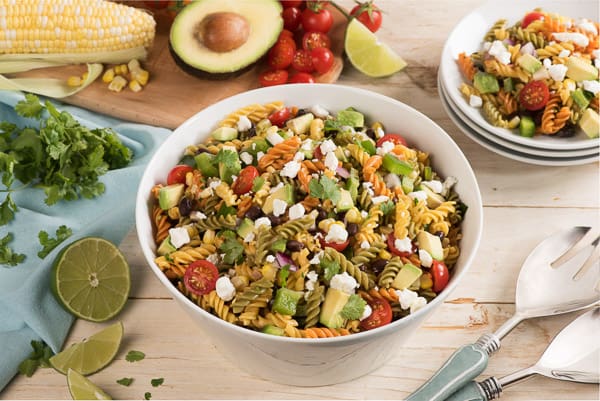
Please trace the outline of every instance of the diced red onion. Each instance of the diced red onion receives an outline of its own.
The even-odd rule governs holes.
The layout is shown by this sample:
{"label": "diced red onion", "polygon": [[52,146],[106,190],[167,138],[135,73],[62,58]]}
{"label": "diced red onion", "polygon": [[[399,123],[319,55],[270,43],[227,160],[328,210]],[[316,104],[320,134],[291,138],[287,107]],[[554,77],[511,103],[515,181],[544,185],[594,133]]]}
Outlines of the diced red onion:
{"label": "diced red onion", "polygon": [[535,49],[534,45],[530,42],[526,42],[528,43],[523,46],[522,46],[519,52],[522,54],[527,54],[534,55]]}
{"label": "diced red onion", "polygon": [[336,173],[341,177],[345,179],[349,178],[350,176],[350,172],[346,169],[344,167],[338,166],[336,170]]}
{"label": "diced red onion", "polygon": [[276,260],[279,265],[279,267],[282,267],[286,265],[289,265],[289,271],[295,272],[298,268],[294,263],[292,259],[287,255],[281,252],[277,252],[276,255]]}

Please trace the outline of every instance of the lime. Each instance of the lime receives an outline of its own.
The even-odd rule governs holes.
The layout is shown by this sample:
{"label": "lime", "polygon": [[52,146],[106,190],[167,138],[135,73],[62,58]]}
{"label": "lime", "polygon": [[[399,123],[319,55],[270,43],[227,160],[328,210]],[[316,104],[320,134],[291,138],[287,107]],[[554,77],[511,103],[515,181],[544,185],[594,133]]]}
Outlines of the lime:
{"label": "lime", "polygon": [[130,288],[130,275],[128,263],[123,255],[114,244],[102,238],[92,237],[86,237],[72,243],[65,248],[57,258],[54,264],[51,279],[51,285],[55,295],[65,308],[77,317],[91,321],[99,322],[108,320],[119,313],[127,301]]}
{"label": "lime", "polygon": [[393,51],[390,47],[383,43],[379,42],[377,36],[356,19],[352,19],[348,24],[345,39],[345,51],[353,66],[361,72],[371,77],[379,77],[388,76],[403,69],[407,64],[402,58]]}
{"label": "lime", "polygon": [[112,398],[88,379],[73,369],[69,369],[67,375],[67,381],[70,393],[73,400],[112,400]]}
{"label": "lime", "polygon": [[66,374],[68,370],[72,369],[83,375],[88,375],[98,371],[108,365],[115,357],[119,348],[123,334],[123,327],[121,322],[117,322],[94,334],[87,339],[72,345],[49,359],[50,364],[61,373]]}

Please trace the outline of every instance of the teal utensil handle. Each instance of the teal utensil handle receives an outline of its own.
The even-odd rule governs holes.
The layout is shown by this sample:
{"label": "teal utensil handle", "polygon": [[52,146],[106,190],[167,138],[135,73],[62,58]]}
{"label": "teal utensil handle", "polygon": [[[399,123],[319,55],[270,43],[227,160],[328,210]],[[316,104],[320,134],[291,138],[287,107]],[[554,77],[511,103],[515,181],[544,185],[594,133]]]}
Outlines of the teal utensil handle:
{"label": "teal utensil handle", "polygon": [[406,401],[444,401],[463,386],[483,372],[487,366],[488,360],[488,356],[497,350],[501,344],[495,335],[486,334],[479,339],[475,344],[466,345],[458,349],[431,378],[407,398]]}
{"label": "teal utensil handle", "polygon": [[485,394],[480,387],[476,382],[472,381],[466,385],[461,388],[456,392],[446,399],[445,401],[489,401],[488,397]]}

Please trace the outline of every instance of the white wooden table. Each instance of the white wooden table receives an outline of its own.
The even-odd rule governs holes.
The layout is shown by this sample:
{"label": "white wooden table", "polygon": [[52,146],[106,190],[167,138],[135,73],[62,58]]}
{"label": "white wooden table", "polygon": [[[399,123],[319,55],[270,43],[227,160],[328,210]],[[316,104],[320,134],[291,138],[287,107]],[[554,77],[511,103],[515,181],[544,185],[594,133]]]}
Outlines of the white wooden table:
{"label": "white wooden table", "polygon": [[[174,302],[144,262],[134,231],[122,242],[121,247],[131,265],[132,283],[131,299],[119,318],[125,326],[125,338],[116,360],[107,368],[90,378],[115,398],[142,399],[148,390],[155,399],[397,399],[405,397],[433,373],[458,346],[475,341],[481,334],[495,330],[514,312],[515,283],[521,263],[536,244],[554,231],[574,225],[599,225],[599,167],[597,163],[572,167],[544,167],[525,164],[504,158],[481,147],[468,138],[452,123],[443,110],[437,91],[436,76],[440,55],[445,39],[455,24],[473,8],[482,3],[477,0],[456,0],[451,3],[441,0],[378,1],[385,12],[383,26],[378,35],[406,59],[409,65],[404,71],[386,79],[370,79],[347,65],[338,83],[369,89],[396,98],[423,112],[451,135],[471,162],[481,189],[484,205],[484,229],[480,249],[469,272],[447,301],[412,337],[405,347],[393,351],[395,355],[389,363],[375,372],[351,382],[332,386],[307,388],[286,386],[260,380],[246,373],[223,357],[183,311]],[[502,348],[492,359],[482,379],[491,375],[499,377],[535,363],[553,336],[576,316],[571,315],[531,320],[521,324],[503,340]],[[504,391],[502,398],[508,400],[598,400],[598,385],[571,383],[536,377]],[[32,378],[16,377],[0,395],[1,399],[69,399],[65,377],[50,369],[40,369]],[[100,325],[77,320],[66,343],[76,342],[100,329]],[[146,353],[146,359],[137,363],[125,362],[125,354],[132,348]],[[115,383],[121,377],[132,377],[136,380],[128,388]],[[149,380],[160,377],[165,379],[163,386],[152,388]],[[342,1],[345,6],[352,6],[351,1]]]}

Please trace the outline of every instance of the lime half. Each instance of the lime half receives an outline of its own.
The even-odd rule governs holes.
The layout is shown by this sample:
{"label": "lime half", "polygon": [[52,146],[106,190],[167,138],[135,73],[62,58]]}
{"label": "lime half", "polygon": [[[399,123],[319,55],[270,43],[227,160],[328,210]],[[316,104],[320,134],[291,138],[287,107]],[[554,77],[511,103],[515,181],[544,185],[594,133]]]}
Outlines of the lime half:
{"label": "lime half", "polygon": [[76,316],[86,320],[98,322],[105,321],[117,315],[124,306],[128,298],[130,287],[130,275],[128,263],[116,245],[102,238],[94,237],[86,237],[70,244],[61,252],[54,264],[51,279],[51,285],[55,295],[66,309]]}
{"label": "lime half", "polygon": [[67,375],[67,384],[73,400],[113,400],[110,396],[84,376],[72,369],[69,369]]}
{"label": "lime half", "polygon": [[348,24],[345,39],[345,51],[353,66],[361,72],[371,77],[382,77],[391,75],[399,71],[408,64],[388,46],[386,44],[379,42],[377,36],[356,19],[352,19]]}
{"label": "lime half", "polygon": [[121,322],[117,322],[94,334],[87,339],[72,345],[49,359],[50,364],[61,373],[66,374],[70,368],[83,375],[88,375],[100,370],[109,364],[115,357],[118,351],[123,335],[123,327]]}

